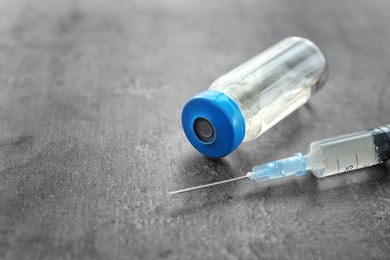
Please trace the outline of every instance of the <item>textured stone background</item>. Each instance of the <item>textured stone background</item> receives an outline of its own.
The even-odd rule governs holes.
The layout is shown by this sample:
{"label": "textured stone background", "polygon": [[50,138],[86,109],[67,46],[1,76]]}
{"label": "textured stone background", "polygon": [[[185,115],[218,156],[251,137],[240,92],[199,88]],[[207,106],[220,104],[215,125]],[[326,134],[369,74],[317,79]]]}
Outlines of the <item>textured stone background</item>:
{"label": "textured stone background", "polygon": [[[311,0],[213,1],[95,1],[69,1],[51,0],[33,1],[9,0],[0,2],[0,259],[251,259],[388,258],[390,251],[390,190],[389,163],[324,179],[308,176],[261,184],[244,181],[169,197],[168,191],[239,176],[249,171],[255,165],[303,151],[311,141],[346,133],[363,130],[390,123],[390,21],[388,1],[315,1]],[[255,141],[243,144],[232,154],[221,160],[209,160],[193,149],[182,132],[180,117],[182,107],[190,97],[206,89],[214,79],[282,39],[294,35],[306,37],[317,43],[327,56],[330,68],[330,77],[324,89],[304,106]]]}

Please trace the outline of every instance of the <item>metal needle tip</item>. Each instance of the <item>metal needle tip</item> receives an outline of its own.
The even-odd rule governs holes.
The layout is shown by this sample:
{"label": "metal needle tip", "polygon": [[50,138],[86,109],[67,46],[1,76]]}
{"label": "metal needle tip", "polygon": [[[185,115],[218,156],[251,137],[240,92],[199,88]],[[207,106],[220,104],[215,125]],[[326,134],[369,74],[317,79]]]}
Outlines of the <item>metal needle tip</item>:
{"label": "metal needle tip", "polygon": [[221,184],[230,182],[235,181],[242,179],[247,178],[247,175],[245,175],[243,176],[227,180],[217,182],[208,184],[195,187],[188,188],[175,191],[171,192],[168,193],[171,195],[181,193],[189,191],[191,191],[208,187]]}

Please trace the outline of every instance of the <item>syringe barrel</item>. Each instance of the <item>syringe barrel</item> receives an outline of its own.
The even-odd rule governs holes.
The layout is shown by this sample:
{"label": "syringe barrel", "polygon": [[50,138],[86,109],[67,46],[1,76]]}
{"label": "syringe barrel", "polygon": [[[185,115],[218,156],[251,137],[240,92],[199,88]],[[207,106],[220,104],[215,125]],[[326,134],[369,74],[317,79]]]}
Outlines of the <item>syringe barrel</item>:
{"label": "syringe barrel", "polygon": [[244,142],[249,141],[259,136],[308,101],[311,96],[324,86],[328,73],[327,63],[324,56],[317,46],[310,41],[306,39],[298,37],[290,37],[282,41],[214,81],[209,90],[216,90],[225,94],[231,98],[238,106],[242,114],[245,121],[245,131]]}
{"label": "syringe barrel", "polygon": [[376,128],[370,131],[355,133],[313,142],[309,145],[308,152],[308,156],[310,156],[312,165],[309,166],[314,175],[320,178],[352,170],[366,167],[381,163],[389,159],[390,157],[390,125]]}

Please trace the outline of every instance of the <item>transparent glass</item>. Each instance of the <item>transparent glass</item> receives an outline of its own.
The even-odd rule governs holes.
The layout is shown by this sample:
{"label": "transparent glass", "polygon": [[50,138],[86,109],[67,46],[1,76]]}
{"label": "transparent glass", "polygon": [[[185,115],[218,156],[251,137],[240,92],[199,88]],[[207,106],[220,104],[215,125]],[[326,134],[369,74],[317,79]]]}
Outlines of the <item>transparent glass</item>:
{"label": "transparent glass", "polygon": [[229,96],[237,105],[240,109],[245,121],[245,136],[243,141],[248,141],[257,137],[307,102],[309,98],[323,86],[326,80],[328,72],[327,64],[325,58],[317,46],[308,40],[297,37],[290,37],[280,42],[269,49],[231,71],[214,81],[209,90],[217,90]]}
{"label": "transparent glass", "polygon": [[372,134],[369,132],[360,132],[357,133],[316,141],[310,144],[308,149],[308,153],[305,157],[307,165],[307,170],[311,170],[315,176],[320,178],[348,171],[366,167],[380,163],[378,159],[378,154],[374,143]]}

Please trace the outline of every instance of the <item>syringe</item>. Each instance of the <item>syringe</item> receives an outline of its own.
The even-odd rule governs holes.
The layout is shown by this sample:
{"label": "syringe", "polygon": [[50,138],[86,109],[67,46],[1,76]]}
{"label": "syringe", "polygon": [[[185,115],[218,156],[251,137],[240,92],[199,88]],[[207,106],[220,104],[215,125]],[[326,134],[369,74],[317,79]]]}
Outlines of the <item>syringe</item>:
{"label": "syringe", "polygon": [[336,137],[312,142],[309,146],[307,155],[296,153],[291,157],[270,162],[254,167],[252,171],[243,176],[227,180],[185,189],[169,192],[169,194],[175,194],[194,190],[238,180],[247,178],[259,182],[287,177],[292,175],[301,176],[305,175],[306,171],[311,171],[316,177],[321,178],[353,170],[367,167],[382,163],[390,158],[390,125],[386,125],[369,131],[353,133]]}

